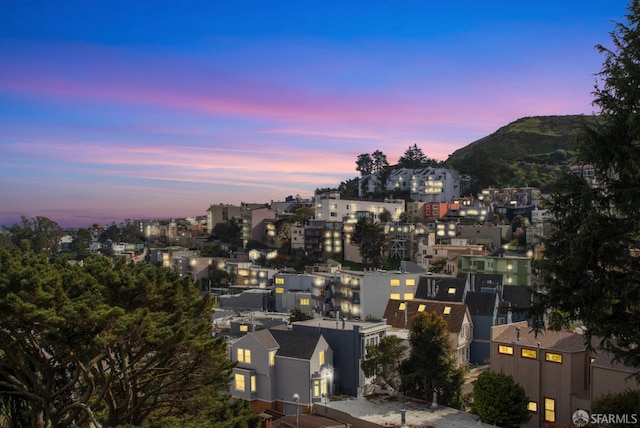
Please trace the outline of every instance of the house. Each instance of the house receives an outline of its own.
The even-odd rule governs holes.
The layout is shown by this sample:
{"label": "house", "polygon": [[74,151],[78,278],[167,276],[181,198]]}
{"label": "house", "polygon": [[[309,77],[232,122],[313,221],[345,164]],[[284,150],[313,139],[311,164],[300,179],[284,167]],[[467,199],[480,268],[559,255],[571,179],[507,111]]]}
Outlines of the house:
{"label": "house", "polygon": [[542,331],[537,334],[527,326],[526,321],[512,324],[492,327],[490,369],[495,372],[501,372],[512,376],[516,382],[523,386],[529,399],[528,407],[533,415],[527,427],[571,426],[573,412],[580,410],[590,410],[592,400],[606,393],[618,393],[628,388],[639,389],[640,385],[635,378],[630,378],[631,369],[613,362],[611,356],[601,351],[592,351],[587,349],[584,335],[566,330],[560,331]]}
{"label": "house", "polygon": [[334,392],[353,396],[357,396],[360,388],[370,381],[365,376],[361,368],[361,362],[365,358],[367,345],[377,345],[381,339],[391,327],[383,321],[370,322],[356,321],[344,319],[318,319],[296,322],[291,325],[294,332],[322,334],[333,351],[333,365],[335,369],[334,379],[335,387]]}
{"label": "house", "polygon": [[473,336],[473,323],[467,305],[455,302],[444,302],[431,300],[415,299],[407,302],[389,300],[384,313],[384,318],[389,325],[398,330],[410,330],[414,319],[419,313],[434,313],[439,315],[445,320],[450,336],[450,341],[454,355],[459,366],[464,366],[469,363],[470,355],[470,346]]}
{"label": "house", "polygon": [[[259,413],[268,408],[286,414],[303,413],[322,400],[323,395],[332,393],[333,375],[333,351],[322,335],[317,332],[304,332],[292,331],[285,328],[272,328],[249,333],[230,345],[230,358],[238,364],[233,370],[230,392],[233,397],[247,400],[254,412]],[[299,399],[293,399],[295,393]]]}

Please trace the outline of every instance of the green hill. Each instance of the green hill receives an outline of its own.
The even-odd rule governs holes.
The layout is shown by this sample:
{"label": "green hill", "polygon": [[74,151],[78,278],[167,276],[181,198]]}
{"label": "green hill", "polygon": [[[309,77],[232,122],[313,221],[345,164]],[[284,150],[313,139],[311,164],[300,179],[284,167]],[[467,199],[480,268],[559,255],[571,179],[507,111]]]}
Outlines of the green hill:
{"label": "green hill", "polygon": [[470,191],[475,192],[484,187],[493,186],[532,186],[546,188],[555,181],[560,171],[570,164],[574,157],[577,144],[577,136],[582,128],[594,120],[594,116],[569,115],[565,116],[541,116],[521,118],[499,129],[492,134],[474,142],[452,154],[445,162],[445,166],[457,170],[463,175],[471,176]]}

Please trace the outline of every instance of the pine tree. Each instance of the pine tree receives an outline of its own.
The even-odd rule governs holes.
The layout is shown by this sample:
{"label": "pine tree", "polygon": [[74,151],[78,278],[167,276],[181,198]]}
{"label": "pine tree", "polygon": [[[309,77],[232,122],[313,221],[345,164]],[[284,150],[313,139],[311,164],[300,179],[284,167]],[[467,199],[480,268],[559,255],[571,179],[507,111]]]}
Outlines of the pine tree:
{"label": "pine tree", "polygon": [[600,110],[596,125],[586,129],[580,140],[579,159],[583,167],[580,171],[593,169],[593,177],[586,177],[580,173],[568,173],[559,183],[549,201],[549,209],[554,218],[550,232],[544,239],[544,258],[541,263],[544,281],[533,312],[539,328],[548,320],[554,329],[582,321],[587,328],[586,343],[590,344],[593,337],[598,338],[599,344],[628,366],[640,368],[640,217],[640,13],[639,0],[632,0],[628,8],[627,23],[617,23],[611,34],[613,45],[611,49],[598,45],[598,50],[606,56],[602,70],[598,73],[594,93],[594,103]]}

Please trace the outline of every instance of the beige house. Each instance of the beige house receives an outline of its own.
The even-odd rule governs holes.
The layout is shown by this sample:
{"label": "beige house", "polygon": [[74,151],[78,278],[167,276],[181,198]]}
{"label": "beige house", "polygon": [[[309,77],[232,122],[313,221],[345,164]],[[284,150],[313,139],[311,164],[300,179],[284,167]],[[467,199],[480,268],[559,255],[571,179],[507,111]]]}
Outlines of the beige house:
{"label": "beige house", "polygon": [[584,335],[569,331],[554,331],[546,330],[537,334],[524,322],[492,327],[490,369],[495,372],[501,372],[512,376],[516,382],[523,386],[529,398],[528,408],[533,413],[528,427],[572,426],[572,415],[578,409],[590,411],[592,400],[607,392],[621,392],[628,388],[639,389],[640,385],[628,376],[632,373],[629,368],[612,363],[610,356],[604,353],[595,353],[587,350]]}
{"label": "beige house", "polygon": [[446,322],[448,330],[450,334],[450,342],[459,367],[469,364],[470,349],[470,345],[473,338],[473,325],[469,311],[466,304],[455,302],[445,302],[432,300],[418,299],[409,301],[389,300],[383,316],[387,323],[397,330],[406,330],[407,334],[396,334],[402,337],[408,337],[408,331],[410,330],[414,319],[417,315],[423,312],[440,314]]}

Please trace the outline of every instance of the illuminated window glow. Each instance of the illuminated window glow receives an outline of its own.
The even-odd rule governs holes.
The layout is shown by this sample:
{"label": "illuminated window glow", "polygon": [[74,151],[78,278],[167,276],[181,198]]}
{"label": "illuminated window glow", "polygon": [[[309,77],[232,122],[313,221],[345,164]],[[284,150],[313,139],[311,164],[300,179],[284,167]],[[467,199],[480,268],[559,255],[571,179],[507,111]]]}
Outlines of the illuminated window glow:
{"label": "illuminated window glow", "polygon": [[545,407],[545,421],[548,422],[555,422],[555,400],[550,398],[546,398],[544,399]]}
{"label": "illuminated window glow", "polygon": [[242,374],[235,374],[235,389],[239,391],[245,391],[245,376]]}
{"label": "illuminated window glow", "polygon": [[400,293],[391,293],[390,295],[390,299],[393,300],[400,300]]}
{"label": "illuminated window glow", "polygon": [[241,332],[247,332],[248,330],[248,326],[246,325],[241,325],[239,329],[240,329]]}
{"label": "illuminated window glow", "polygon": [[450,306],[445,306],[443,312],[444,315],[449,315],[451,312],[452,307]]}
{"label": "illuminated window glow", "polygon": [[275,279],[275,283],[280,285],[285,283],[284,278],[278,277],[276,278]]}
{"label": "illuminated window glow", "polygon": [[282,287],[276,287],[276,294],[283,294],[284,292],[284,288]]}
{"label": "illuminated window glow", "polygon": [[527,406],[527,410],[533,412],[537,412],[537,402],[533,401],[529,401]]}
{"label": "illuminated window glow", "polygon": [[514,352],[513,347],[504,345],[499,345],[499,347],[498,351],[500,354],[513,355]]}
{"label": "illuminated window glow", "polygon": [[414,294],[412,293],[404,293],[403,297],[404,297],[405,300],[413,300],[414,296]]}
{"label": "illuminated window glow", "polygon": [[400,280],[398,279],[391,279],[390,281],[390,285],[393,286],[399,286],[400,284]]}
{"label": "illuminated window glow", "polygon": [[399,309],[400,310],[402,311],[406,309],[406,303],[402,302],[401,304],[400,302]]}
{"label": "illuminated window glow", "polygon": [[551,362],[558,363],[562,363],[562,354],[547,352],[545,354],[545,360]]}
{"label": "illuminated window glow", "polygon": [[307,307],[310,303],[310,300],[307,298],[301,298],[300,301],[300,305],[302,306],[307,305]]}
{"label": "illuminated window glow", "polygon": [[522,350],[521,348],[521,356],[524,358],[536,359],[537,357],[537,352],[536,350],[523,348]]}
{"label": "illuminated window glow", "polygon": [[424,312],[424,311],[426,307],[424,304],[420,304],[418,308],[418,312]]}
{"label": "illuminated window glow", "polygon": [[415,286],[415,279],[406,279],[405,283],[407,287],[408,286]]}
{"label": "illuminated window glow", "polygon": [[237,357],[239,362],[251,363],[251,351],[250,349],[246,349],[238,348],[237,351]]}
{"label": "illuminated window glow", "polygon": [[254,392],[256,391],[256,377],[257,376],[253,375],[251,377],[251,391]]}
{"label": "illuminated window glow", "polygon": [[448,290],[448,294],[455,294],[456,292],[456,288],[449,288]]}

